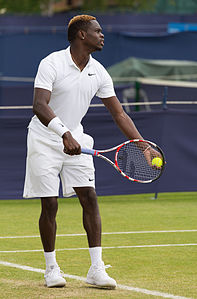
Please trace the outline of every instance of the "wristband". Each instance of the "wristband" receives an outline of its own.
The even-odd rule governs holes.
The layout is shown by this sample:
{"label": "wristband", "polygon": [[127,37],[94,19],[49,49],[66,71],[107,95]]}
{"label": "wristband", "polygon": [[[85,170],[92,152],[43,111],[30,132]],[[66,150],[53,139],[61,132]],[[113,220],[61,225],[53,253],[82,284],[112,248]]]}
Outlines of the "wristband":
{"label": "wristband", "polygon": [[56,117],[52,119],[48,124],[48,128],[54,132],[61,137],[62,137],[65,132],[69,131],[69,129],[63,124],[59,118],[60,117]]}

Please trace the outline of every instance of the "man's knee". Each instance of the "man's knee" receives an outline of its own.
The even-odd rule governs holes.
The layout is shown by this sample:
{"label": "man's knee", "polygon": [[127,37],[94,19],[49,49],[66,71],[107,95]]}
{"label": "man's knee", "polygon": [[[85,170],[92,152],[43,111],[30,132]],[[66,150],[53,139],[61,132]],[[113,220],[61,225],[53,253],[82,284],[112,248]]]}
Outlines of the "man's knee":
{"label": "man's knee", "polygon": [[42,211],[41,214],[46,216],[50,218],[55,218],[58,210],[58,206],[57,197],[48,197],[44,198],[41,198]]}
{"label": "man's knee", "polygon": [[86,207],[92,207],[97,206],[97,196],[94,188],[90,187],[83,187],[79,188],[75,188],[76,193],[83,208]]}

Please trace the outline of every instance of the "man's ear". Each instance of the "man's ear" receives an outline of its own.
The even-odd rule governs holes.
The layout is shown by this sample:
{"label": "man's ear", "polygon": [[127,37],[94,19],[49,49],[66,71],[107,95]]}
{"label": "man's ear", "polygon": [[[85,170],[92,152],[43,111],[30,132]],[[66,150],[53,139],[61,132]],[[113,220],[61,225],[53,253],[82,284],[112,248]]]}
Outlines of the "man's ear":
{"label": "man's ear", "polygon": [[84,40],[86,35],[86,32],[83,30],[79,30],[78,33],[78,37],[82,40]]}

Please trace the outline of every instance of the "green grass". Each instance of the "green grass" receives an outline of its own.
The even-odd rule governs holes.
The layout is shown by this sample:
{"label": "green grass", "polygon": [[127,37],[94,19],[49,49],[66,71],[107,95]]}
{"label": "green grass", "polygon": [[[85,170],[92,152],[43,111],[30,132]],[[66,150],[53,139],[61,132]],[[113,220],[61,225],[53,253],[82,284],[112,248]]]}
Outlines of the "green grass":
{"label": "green grass", "polygon": [[[107,234],[102,236],[102,247],[116,247],[112,249],[103,249],[103,258],[105,263],[114,266],[107,271],[119,284],[193,298],[197,298],[196,278],[197,274],[197,261],[196,254],[197,246],[182,246],[130,248],[116,248],[120,246],[153,245],[168,244],[184,244],[197,243],[197,232],[162,232],[164,233]],[[152,200],[153,194],[100,197],[99,203],[102,220],[102,232],[110,232],[188,230],[193,230],[197,229],[196,217],[197,213],[197,193],[191,192],[189,193],[167,193],[159,194],[158,200]],[[43,286],[43,274],[21,270],[0,265],[0,298],[122,298],[134,298],[138,299],[149,298],[162,298],[131,291],[126,291],[119,288],[113,291],[97,289],[87,286],[84,282],[68,279],[67,287],[62,289],[48,289]],[[38,222],[40,211],[40,200],[0,200],[0,236],[26,236],[39,235]],[[0,239],[0,260],[43,269],[45,268],[43,252],[7,253],[2,253],[2,251],[42,249],[40,238],[20,238],[18,239]],[[59,210],[57,218],[58,227],[57,234],[65,234],[84,233],[82,222],[82,211],[77,199],[59,199]],[[64,273],[86,277],[90,262],[88,250],[64,251],[57,251],[57,259]],[[73,248],[87,248],[86,236],[70,236],[68,237],[57,237],[56,249]]]}

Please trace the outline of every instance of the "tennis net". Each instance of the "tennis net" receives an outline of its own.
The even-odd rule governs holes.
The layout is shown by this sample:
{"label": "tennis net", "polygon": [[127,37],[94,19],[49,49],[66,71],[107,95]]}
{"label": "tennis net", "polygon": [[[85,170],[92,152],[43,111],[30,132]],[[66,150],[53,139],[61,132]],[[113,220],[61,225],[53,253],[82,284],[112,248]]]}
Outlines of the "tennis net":
{"label": "tennis net", "polygon": [[[116,84],[115,78],[113,78],[117,96],[127,112],[136,111],[148,111],[165,108],[188,109],[197,109],[197,103],[196,92],[197,90],[197,82],[191,81],[179,81],[154,78],[127,78],[128,80],[127,84]],[[32,112],[33,84],[34,78],[28,77],[6,77],[0,76],[0,114],[4,113],[27,114],[31,114]],[[100,99],[94,98],[91,104],[91,111],[95,108],[102,108],[103,106]],[[120,83],[120,78],[117,79]]]}

